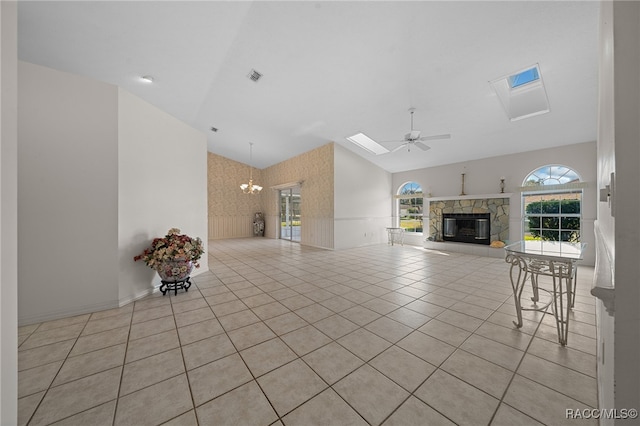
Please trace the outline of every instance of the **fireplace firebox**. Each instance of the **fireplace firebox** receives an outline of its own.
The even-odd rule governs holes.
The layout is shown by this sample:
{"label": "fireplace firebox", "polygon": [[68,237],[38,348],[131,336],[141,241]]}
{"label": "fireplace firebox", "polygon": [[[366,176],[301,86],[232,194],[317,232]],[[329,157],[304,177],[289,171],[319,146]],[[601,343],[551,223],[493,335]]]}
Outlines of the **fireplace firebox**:
{"label": "fireplace firebox", "polygon": [[443,213],[443,222],[442,226],[443,234],[443,241],[449,241],[490,245],[490,213]]}

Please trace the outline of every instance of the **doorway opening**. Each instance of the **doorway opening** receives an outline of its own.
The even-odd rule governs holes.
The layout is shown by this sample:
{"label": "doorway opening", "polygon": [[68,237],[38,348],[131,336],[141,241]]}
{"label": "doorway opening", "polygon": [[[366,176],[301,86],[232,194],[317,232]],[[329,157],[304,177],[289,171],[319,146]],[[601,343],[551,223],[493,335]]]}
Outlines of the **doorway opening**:
{"label": "doorway opening", "polygon": [[300,187],[298,186],[287,188],[279,189],[280,211],[280,227],[279,238],[282,239],[297,242],[301,242],[301,204]]}

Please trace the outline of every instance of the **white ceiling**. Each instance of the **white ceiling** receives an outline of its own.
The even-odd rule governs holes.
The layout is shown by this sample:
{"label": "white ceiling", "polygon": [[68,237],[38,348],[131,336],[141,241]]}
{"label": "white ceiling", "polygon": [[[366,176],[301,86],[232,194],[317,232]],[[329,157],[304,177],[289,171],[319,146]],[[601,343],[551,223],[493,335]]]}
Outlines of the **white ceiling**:
{"label": "white ceiling", "polygon": [[[19,59],[119,85],[207,134],[209,151],[249,164],[249,142],[254,143],[252,164],[261,169],[333,141],[344,146],[390,172],[395,172],[596,140],[598,2],[590,1],[437,2],[433,1],[389,2],[368,1],[240,2],[204,1],[186,2],[152,1],[135,2],[19,1],[18,51]],[[550,101],[550,113],[510,123],[488,81],[519,71],[538,62]],[[452,139],[427,142],[433,149],[423,152],[415,149],[376,156],[348,143],[344,138],[361,131],[378,141],[400,139],[410,129],[409,108],[415,106],[414,127],[425,135],[451,133]],[[265,75],[257,84],[246,77],[253,68]],[[138,77],[151,74],[156,82],[144,85]]]}

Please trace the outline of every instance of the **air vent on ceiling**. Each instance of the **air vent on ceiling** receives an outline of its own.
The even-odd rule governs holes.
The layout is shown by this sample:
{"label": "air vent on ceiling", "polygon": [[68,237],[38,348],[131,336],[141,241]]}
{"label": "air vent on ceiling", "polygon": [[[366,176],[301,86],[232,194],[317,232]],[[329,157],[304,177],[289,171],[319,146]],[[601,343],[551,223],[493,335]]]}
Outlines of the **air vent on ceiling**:
{"label": "air vent on ceiling", "polygon": [[249,74],[248,73],[248,78],[255,82],[256,82],[264,75],[254,69],[253,68]]}

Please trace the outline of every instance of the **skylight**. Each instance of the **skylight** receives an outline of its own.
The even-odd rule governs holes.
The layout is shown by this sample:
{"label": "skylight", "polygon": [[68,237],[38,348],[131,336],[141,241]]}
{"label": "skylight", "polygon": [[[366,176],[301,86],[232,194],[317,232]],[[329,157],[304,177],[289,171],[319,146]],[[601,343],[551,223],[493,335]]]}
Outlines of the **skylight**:
{"label": "skylight", "polygon": [[509,77],[509,82],[512,89],[532,82],[538,80],[539,80],[539,73],[537,67],[534,67],[521,72],[520,72]]}
{"label": "skylight", "polygon": [[513,73],[489,82],[496,93],[509,119],[514,121],[546,113],[550,111],[546,90],[543,81],[539,66],[535,64],[515,73]]}
{"label": "skylight", "polygon": [[352,136],[346,138],[346,139],[369,152],[376,155],[384,154],[389,152],[389,150],[362,133],[359,133]]}

